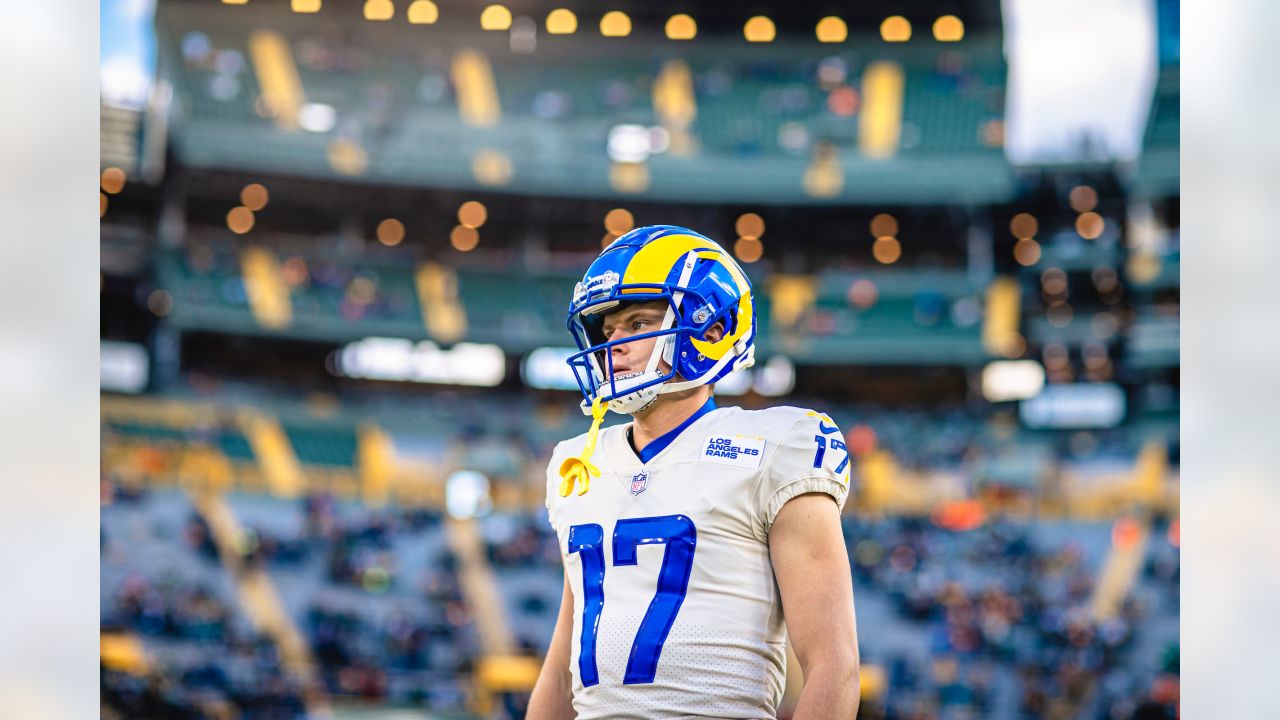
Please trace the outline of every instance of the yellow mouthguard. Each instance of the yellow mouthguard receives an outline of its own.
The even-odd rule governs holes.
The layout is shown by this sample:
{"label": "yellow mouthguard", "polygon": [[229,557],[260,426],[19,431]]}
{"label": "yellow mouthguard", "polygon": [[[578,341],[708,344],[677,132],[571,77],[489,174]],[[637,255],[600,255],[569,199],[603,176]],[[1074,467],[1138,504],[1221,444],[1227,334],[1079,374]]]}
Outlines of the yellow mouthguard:
{"label": "yellow mouthguard", "polygon": [[601,423],[607,411],[607,405],[597,396],[592,402],[592,422],[584,448],[579,456],[567,458],[558,470],[562,480],[559,491],[561,497],[568,497],[576,484],[580,484],[578,495],[588,492],[591,476],[598,476],[602,473],[590,460],[595,448]]}

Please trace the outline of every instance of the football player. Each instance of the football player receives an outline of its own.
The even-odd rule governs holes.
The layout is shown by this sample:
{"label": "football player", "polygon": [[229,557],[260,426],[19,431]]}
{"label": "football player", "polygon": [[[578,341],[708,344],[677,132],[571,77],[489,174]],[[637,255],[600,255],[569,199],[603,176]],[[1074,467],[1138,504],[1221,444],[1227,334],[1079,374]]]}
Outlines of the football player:
{"label": "football player", "polygon": [[[536,720],[568,718],[774,718],[784,689],[786,641],[790,638],[805,679],[794,718],[855,718],[858,699],[858,658],[850,567],[838,517],[849,489],[850,459],[842,434],[827,415],[786,405],[759,411],[715,406],[711,386],[730,372],[752,366],[756,323],[750,284],[739,266],[716,242],[682,227],[656,226],[636,229],[617,239],[593,262],[574,291],[567,323],[580,351],[569,359],[593,422],[588,433],[556,445],[547,473],[547,508],[561,547],[565,578],[560,614],[526,717]],[[600,429],[606,409],[633,416],[631,423]]]}

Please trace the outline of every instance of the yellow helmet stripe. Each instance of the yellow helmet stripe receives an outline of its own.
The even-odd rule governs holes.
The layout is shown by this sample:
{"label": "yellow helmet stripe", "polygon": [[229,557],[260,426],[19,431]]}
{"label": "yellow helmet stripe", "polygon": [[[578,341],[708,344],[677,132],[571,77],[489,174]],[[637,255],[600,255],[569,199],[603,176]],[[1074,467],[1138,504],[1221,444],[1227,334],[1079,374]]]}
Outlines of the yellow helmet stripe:
{"label": "yellow helmet stripe", "polygon": [[[735,262],[725,256],[718,246],[706,239],[684,234],[672,234],[655,239],[639,250],[629,263],[622,280],[622,285],[635,284],[660,285],[666,282],[672,268],[678,260],[692,250],[697,250],[699,258],[715,260],[721,263],[734,279],[740,294],[738,324],[733,333],[713,342],[691,339],[694,346],[700,353],[714,360],[718,360],[752,330],[753,304],[747,279]],[[646,292],[638,289],[633,292]]]}

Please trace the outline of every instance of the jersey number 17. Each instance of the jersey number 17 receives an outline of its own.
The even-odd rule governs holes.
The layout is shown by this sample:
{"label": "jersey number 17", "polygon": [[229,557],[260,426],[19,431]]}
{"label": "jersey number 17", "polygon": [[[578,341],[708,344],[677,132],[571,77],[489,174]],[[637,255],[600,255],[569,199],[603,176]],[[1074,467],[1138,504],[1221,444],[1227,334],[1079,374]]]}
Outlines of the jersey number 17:
{"label": "jersey number 17", "polygon": [[[696,527],[690,519],[681,514],[655,517],[622,519],[616,522],[612,542],[614,567],[637,565],[637,547],[646,544],[665,544],[666,548],[657,583],[656,593],[643,618],[633,643],[623,680],[624,684],[653,683],[662,648],[686,594],[696,546]],[[571,526],[568,541],[568,553],[580,553],[583,571],[583,613],[580,638],[579,667],[580,678],[586,688],[600,682],[596,659],[597,632],[604,601],[605,566],[602,527],[596,523]]]}

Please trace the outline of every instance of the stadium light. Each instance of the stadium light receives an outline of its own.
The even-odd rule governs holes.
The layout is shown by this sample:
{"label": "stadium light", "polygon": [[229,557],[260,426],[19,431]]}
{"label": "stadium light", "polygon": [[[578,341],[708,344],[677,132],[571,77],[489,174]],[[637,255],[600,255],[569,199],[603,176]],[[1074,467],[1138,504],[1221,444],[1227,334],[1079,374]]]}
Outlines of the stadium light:
{"label": "stadium light", "polygon": [[100,192],[100,217],[104,217],[108,208],[109,202],[107,195],[103,192]]}
{"label": "stadium light", "polygon": [[381,221],[376,228],[376,233],[377,239],[384,245],[389,246],[395,246],[401,243],[405,236],[405,228],[402,222],[394,218],[388,218]]}
{"label": "stadium light", "polygon": [[482,473],[472,470],[458,470],[450,475],[446,480],[445,490],[446,494],[446,510],[451,517],[458,519],[467,519],[487,514],[492,507],[489,479]]}
{"label": "stadium light", "polygon": [[1018,213],[1012,219],[1010,223],[1010,231],[1013,236],[1018,239],[1034,237],[1038,231],[1038,223],[1035,217],[1027,213]]}
{"label": "stadium light", "polygon": [[246,4],[249,0],[222,0],[223,4],[234,5],[242,5]]}
{"label": "stadium light", "polygon": [[1013,251],[1015,261],[1021,265],[1027,267],[1034,265],[1038,262],[1042,255],[1042,251],[1039,243],[1032,238],[1023,238],[1016,241]]}
{"label": "stadium light", "polygon": [[269,200],[269,194],[266,188],[262,184],[256,183],[251,183],[243,188],[240,194],[241,204],[250,210],[256,212],[262,210],[267,204]]}
{"label": "stadium light", "polygon": [[963,22],[957,17],[953,15],[944,15],[936,19],[932,28],[935,39],[940,42],[955,42],[963,39],[965,30]]}
{"label": "stadium light", "polygon": [[988,363],[982,372],[981,383],[983,396],[990,402],[1001,402],[1027,399],[1038,395],[1045,386],[1045,371],[1043,366],[1035,360],[1005,360]]}
{"label": "stadium light", "polygon": [[495,31],[508,30],[512,24],[512,15],[509,9],[500,4],[494,4],[486,7],[482,12],[480,18],[480,22],[482,30]]}
{"label": "stadium light", "polygon": [[433,24],[437,22],[439,18],[439,7],[431,0],[414,0],[409,7],[407,13],[408,21],[412,24]]}
{"label": "stadium light", "polygon": [[776,29],[775,25],[771,19],[765,16],[754,16],[747,20],[744,26],[744,37],[749,42],[770,42],[774,40],[776,36]]}
{"label": "stadium light", "polygon": [[870,230],[873,237],[897,236],[899,230],[899,226],[895,217],[886,213],[880,213],[873,217],[870,223]]}
{"label": "stadium light", "polygon": [[394,3],[390,0],[366,0],[363,10],[365,19],[371,21],[386,21],[391,19],[394,15]]}
{"label": "stadium light", "polygon": [[1069,194],[1069,203],[1071,208],[1077,212],[1082,213],[1094,210],[1098,200],[1096,191],[1092,187],[1085,185],[1081,185],[1073,188]]}
{"label": "stadium light", "polygon": [[895,237],[885,236],[876,239],[872,249],[874,258],[879,262],[883,264],[891,264],[897,261],[901,255],[901,244]]}
{"label": "stadium light", "polygon": [[253,228],[255,221],[254,214],[249,208],[242,206],[237,206],[227,213],[226,220],[227,226],[233,233],[240,234],[244,234],[248,232]]}
{"label": "stadium light", "polygon": [[883,21],[880,28],[882,39],[886,42],[906,42],[911,38],[912,30],[910,23],[907,19],[901,16],[890,16]]}
{"label": "stadium light", "polygon": [[748,236],[738,238],[733,247],[734,255],[741,261],[745,263],[753,263],[761,259],[763,255],[763,247],[762,243],[758,238]]}
{"label": "stadium light", "polygon": [[338,352],[335,364],[336,373],[350,378],[488,387],[500,385],[505,374],[505,355],[497,345],[461,342],[446,350],[429,340],[417,342],[399,338],[370,337],[347,345]]}
{"label": "stadium light", "polygon": [[735,229],[739,236],[759,238],[763,236],[765,229],[765,224],[761,216],[755,213],[745,213],[736,220]]}
{"label": "stadium light", "polygon": [[572,11],[565,8],[559,8],[551,11],[548,15],[546,21],[546,29],[549,34],[573,34],[577,29],[578,22],[576,16]]}
{"label": "stadium light", "polygon": [[450,233],[450,242],[453,248],[461,252],[468,252],[475,249],[478,245],[479,237],[477,230],[463,225],[456,225]]}
{"label": "stadium light", "polygon": [[697,27],[696,22],[690,15],[681,13],[671,16],[667,21],[665,25],[665,33],[668,39],[675,40],[691,40],[695,38],[697,33]]}
{"label": "stadium light", "polygon": [[632,21],[626,13],[619,11],[610,11],[603,16],[600,22],[600,31],[603,37],[624,37],[629,36],[632,30]]}
{"label": "stadium light", "polygon": [[610,159],[616,162],[638,163],[646,161],[652,150],[649,130],[644,126],[636,124],[619,124],[610,129],[607,141],[607,153]]}
{"label": "stadium light", "polygon": [[1095,212],[1090,211],[1082,213],[1078,216],[1075,225],[1078,234],[1083,238],[1089,240],[1094,240],[1101,236],[1105,228],[1105,222],[1103,218]]}
{"label": "stadium light", "polygon": [[305,103],[300,109],[298,115],[299,127],[307,131],[317,133],[325,133],[331,131],[336,125],[337,112],[333,106],[323,103]]}
{"label": "stadium light", "polygon": [[604,226],[609,233],[615,236],[620,236],[631,230],[635,227],[633,214],[624,208],[615,208],[607,213],[604,220]]}
{"label": "stadium light", "polygon": [[102,171],[100,178],[100,185],[103,191],[109,194],[117,194],[122,191],[126,181],[126,175],[124,171],[117,167],[108,167]]}
{"label": "stadium light", "polygon": [[291,9],[297,13],[315,13],[320,11],[322,2],[319,0],[291,0]]}
{"label": "stadium light", "polygon": [[835,16],[828,16],[821,19],[818,23],[815,29],[815,34],[819,42],[826,43],[840,43],[846,41],[848,35],[847,26],[844,20]]}
{"label": "stadium light", "polygon": [[468,228],[477,229],[484,225],[487,219],[487,209],[483,203],[474,200],[465,202],[460,206],[457,216],[460,224]]}

